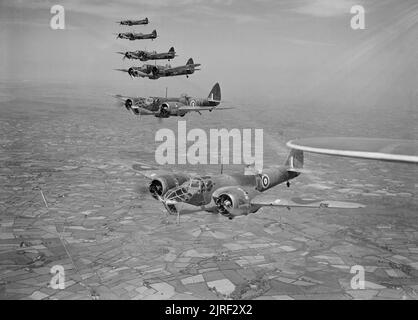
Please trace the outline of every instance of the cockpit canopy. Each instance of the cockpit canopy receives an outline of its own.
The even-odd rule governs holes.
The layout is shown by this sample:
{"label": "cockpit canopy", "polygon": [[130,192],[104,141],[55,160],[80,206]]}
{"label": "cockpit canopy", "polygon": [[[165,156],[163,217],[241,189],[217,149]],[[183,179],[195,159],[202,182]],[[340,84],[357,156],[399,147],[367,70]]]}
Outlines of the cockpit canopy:
{"label": "cockpit canopy", "polygon": [[173,201],[183,202],[188,200],[194,196],[194,195],[199,194],[206,192],[210,192],[213,187],[213,183],[210,177],[193,177],[178,187],[171,190],[166,194],[166,199],[175,200]]}
{"label": "cockpit canopy", "polygon": [[148,105],[150,105],[154,103],[154,98],[150,97],[148,97],[145,99],[145,103]]}

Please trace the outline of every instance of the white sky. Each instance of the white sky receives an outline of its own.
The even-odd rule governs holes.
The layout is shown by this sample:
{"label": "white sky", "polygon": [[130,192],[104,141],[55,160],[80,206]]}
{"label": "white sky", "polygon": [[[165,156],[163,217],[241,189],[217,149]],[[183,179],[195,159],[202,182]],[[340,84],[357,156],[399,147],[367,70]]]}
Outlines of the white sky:
{"label": "white sky", "polygon": [[[188,0],[129,0],[111,1],[93,0],[58,1],[65,7],[67,29],[54,31],[49,28],[51,6],[58,2],[42,0],[32,1],[1,0],[0,5],[0,42],[4,48],[0,51],[0,80],[29,80],[41,83],[58,82],[95,84],[108,87],[111,92],[144,95],[164,94],[166,85],[172,95],[186,92],[196,95],[206,95],[213,84],[219,80],[225,99],[267,104],[292,101],[296,99],[328,99],[328,103],[355,96],[354,104],[375,103],[375,97],[396,90],[399,96],[416,102],[417,93],[418,55],[418,2],[414,0],[237,0],[220,1]],[[170,63],[174,66],[185,63],[189,57],[202,64],[201,70],[189,78],[160,79],[156,81],[141,79],[131,81],[127,75],[113,70],[141,64],[136,61],[122,60],[116,51],[144,49],[162,51],[168,50],[173,45],[179,56]],[[154,41],[131,41],[116,39],[114,33],[126,30],[149,32],[155,28],[160,36]],[[366,10],[366,30],[355,31],[350,28],[350,7],[355,4],[362,4]],[[120,26],[114,22],[123,18],[142,18],[148,16],[150,25],[129,28]]]}

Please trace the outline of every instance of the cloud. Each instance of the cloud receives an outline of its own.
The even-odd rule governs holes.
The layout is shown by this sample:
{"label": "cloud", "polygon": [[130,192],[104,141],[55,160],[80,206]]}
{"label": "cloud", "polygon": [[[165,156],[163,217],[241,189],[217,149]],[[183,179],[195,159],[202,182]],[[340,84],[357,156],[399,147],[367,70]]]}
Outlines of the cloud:
{"label": "cloud", "polygon": [[342,15],[350,13],[350,8],[358,3],[360,1],[346,0],[309,0],[302,5],[292,10],[295,12],[302,14],[320,17],[330,17]]}

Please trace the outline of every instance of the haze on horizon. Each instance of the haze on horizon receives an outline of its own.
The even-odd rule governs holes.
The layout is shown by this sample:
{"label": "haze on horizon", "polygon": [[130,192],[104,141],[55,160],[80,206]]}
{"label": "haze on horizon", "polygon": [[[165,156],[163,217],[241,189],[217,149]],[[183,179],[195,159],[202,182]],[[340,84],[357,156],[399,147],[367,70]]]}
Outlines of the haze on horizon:
{"label": "haze on horizon", "polygon": [[[214,82],[220,81],[224,98],[228,101],[273,107],[285,104],[300,104],[339,109],[340,105],[360,110],[368,107],[397,108],[416,119],[418,92],[418,4],[415,0],[251,0],[247,1],[229,0],[225,1],[183,0],[140,0],[98,1],[64,0],[59,2],[66,10],[66,30],[51,30],[49,24],[51,18],[50,7],[57,2],[48,0],[25,1],[3,0],[0,4],[0,40],[4,48],[0,52],[0,81],[7,82],[33,81],[47,88],[52,82],[103,88],[108,92],[142,95],[161,95],[169,86],[169,94],[176,95],[183,92],[206,96]],[[136,61],[122,60],[116,51],[144,49],[162,51],[167,50],[173,45],[179,56],[170,62],[173,66],[185,63],[189,57],[202,64],[202,68],[188,79],[182,77],[155,80],[139,79],[131,81],[127,75],[113,70],[141,64]],[[116,39],[114,34],[125,30],[148,32],[156,28],[159,36],[155,41],[131,41]],[[366,12],[366,30],[352,30],[350,26],[350,7],[356,4],[364,5]],[[125,27],[114,23],[120,19],[149,17],[151,23],[147,26]]]}

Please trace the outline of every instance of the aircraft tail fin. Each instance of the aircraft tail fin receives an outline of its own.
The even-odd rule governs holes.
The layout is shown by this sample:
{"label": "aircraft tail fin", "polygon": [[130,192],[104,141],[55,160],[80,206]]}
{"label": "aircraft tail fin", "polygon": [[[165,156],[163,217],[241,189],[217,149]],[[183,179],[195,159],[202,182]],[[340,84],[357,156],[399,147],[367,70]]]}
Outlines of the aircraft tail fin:
{"label": "aircraft tail fin", "polygon": [[303,151],[299,150],[291,149],[287,159],[286,158],[285,166],[286,166],[291,170],[297,171],[299,169],[303,169],[304,158]]}
{"label": "aircraft tail fin", "polygon": [[156,37],[157,36],[157,32],[155,28],[152,32],[152,35]]}
{"label": "aircraft tail fin", "polygon": [[170,53],[175,52],[174,46],[173,48],[172,46],[169,50]]}
{"label": "aircraft tail fin", "polygon": [[208,96],[208,100],[210,101],[217,102],[219,103],[221,100],[221,91],[219,83],[216,83],[211,90]]}
{"label": "aircraft tail fin", "polygon": [[186,66],[190,66],[187,69],[191,72],[189,73],[194,73],[195,69],[194,62],[192,58],[189,58],[189,59],[186,64]]}

